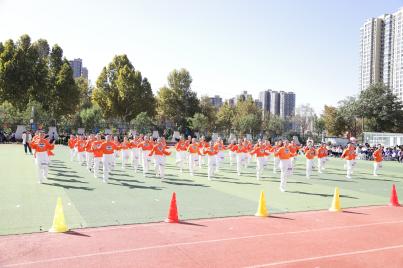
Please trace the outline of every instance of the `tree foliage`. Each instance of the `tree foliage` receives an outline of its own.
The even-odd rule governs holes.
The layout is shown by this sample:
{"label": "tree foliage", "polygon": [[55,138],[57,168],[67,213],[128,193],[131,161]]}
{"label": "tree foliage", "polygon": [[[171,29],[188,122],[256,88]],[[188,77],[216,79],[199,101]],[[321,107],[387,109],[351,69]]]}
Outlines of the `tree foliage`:
{"label": "tree foliage", "polygon": [[125,122],[129,122],[137,116],[140,112],[145,112],[152,116],[154,113],[155,102],[150,83],[148,82],[147,78],[143,78],[141,72],[136,70],[131,63],[126,55],[119,55],[114,57],[112,61],[108,66],[104,67],[96,82],[96,87],[93,92],[93,99],[101,108],[106,118],[119,119]]}
{"label": "tree foliage", "polygon": [[137,131],[141,133],[151,133],[154,127],[154,124],[152,119],[146,112],[142,112],[138,114],[135,119],[132,120],[131,123],[136,131]]}
{"label": "tree foliage", "polygon": [[206,132],[209,126],[209,121],[208,117],[201,113],[195,113],[193,117],[189,118],[190,123],[190,127],[194,130],[204,133]]}
{"label": "tree foliage", "polygon": [[249,98],[245,100],[238,100],[235,109],[235,115],[233,123],[234,128],[238,130],[242,134],[252,133],[251,134],[259,132],[260,130],[262,118],[262,112],[260,108],[256,105],[252,98]]}
{"label": "tree foliage", "polygon": [[216,125],[218,129],[228,134],[230,133],[234,120],[235,114],[235,109],[231,107],[228,103],[229,102],[225,102],[219,109],[217,113],[217,118]]}

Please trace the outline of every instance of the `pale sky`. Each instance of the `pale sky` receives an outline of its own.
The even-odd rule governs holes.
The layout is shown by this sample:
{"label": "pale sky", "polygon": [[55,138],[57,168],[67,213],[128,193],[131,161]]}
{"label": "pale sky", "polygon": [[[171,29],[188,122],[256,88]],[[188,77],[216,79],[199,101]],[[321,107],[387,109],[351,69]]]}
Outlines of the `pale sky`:
{"label": "pale sky", "polygon": [[150,82],[155,93],[165,84],[168,73],[176,68],[187,68],[193,77],[192,89],[200,96],[218,94],[225,98],[231,98],[245,89],[257,99],[259,92],[266,89],[293,91],[297,94],[297,104],[310,103],[319,113],[325,104],[333,105],[346,96],[358,93],[359,70],[359,28],[367,18],[395,12],[399,7],[403,7],[403,0],[284,0],[280,1],[262,0],[183,1],[175,0],[132,1],[24,0],[0,0],[0,41],[17,38],[24,33],[29,34],[33,41],[42,38],[47,39],[51,46],[56,43],[60,45],[68,59],[82,58],[84,66],[88,67],[90,79],[95,82],[102,68],[109,63],[116,54],[127,54],[132,63]]}

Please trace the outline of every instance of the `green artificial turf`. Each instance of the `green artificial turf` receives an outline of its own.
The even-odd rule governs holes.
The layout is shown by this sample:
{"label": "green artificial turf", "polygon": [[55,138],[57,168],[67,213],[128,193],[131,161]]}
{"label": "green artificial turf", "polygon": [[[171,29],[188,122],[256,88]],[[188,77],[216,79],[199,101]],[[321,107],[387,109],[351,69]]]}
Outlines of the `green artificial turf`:
{"label": "green artificial turf", "polygon": [[236,175],[235,166],[230,169],[227,157],[220,172],[214,181],[208,181],[206,176],[207,170],[206,165],[192,177],[187,172],[187,168],[182,175],[174,164],[174,154],[168,158],[165,181],[155,178],[152,171],[148,177],[143,177],[141,170],[135,175],[131,166],[122,172],[119,162],[112,173],[109,184],[102,183],[101,179],[95,179],[91,173],[77,162],[70,162],[68,147],[58,146],[52,159],[48,180],[43,184],[37,184],[36,167],[32,156],[24,154],[22,145],[0,145],[0,235],[47,231],[51,226],[57,197],[61,197],[67,223],[70,228],[76,228],[162,221],[167,215],[172,192],[176,192],[180,219],[189,219],[247,215],[253,215],[256,211],[261,190],[265,190],[267,206],[270,213],[326,209],[330,207],[335,186],[340,188],[342,207],[351,207],[384,204],[388,204],[392,183],[396,184],[397,190],[402,200],[403,186],[403,165],[396,162],[384,162],[379,177],[372,177],[372,161],[358,161],[352,180],[346,180],[342,159],[330,159],[324,174],[318,174],[315,170],[311,179],[305,179],[305,158],[299,156],[294,174],[289,180],[286,193],[279,192],[279,173],[273,174],[271,160],[260,182],[256,180],[254,160],[240,178]]}

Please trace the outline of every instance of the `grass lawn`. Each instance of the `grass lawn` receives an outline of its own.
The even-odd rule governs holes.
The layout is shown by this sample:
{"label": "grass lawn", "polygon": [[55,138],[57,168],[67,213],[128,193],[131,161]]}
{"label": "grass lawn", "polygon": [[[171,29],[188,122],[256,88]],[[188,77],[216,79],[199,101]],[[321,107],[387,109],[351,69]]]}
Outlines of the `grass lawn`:
{"label": "grass lawn", "polygon": [[330,206],[335,185],[340,188],[342,207],[349,207],[388,204],[392,183],[396,184],[398,193],[403,199],[403,165],[396,162],[384,162],[379,177],[372,177],[372,161],[358,161],[352,180],[346,180],[342,160],[330,159],[324,174],[318,174],[315,170],[311,179],[305,179],[305,159],[299,155],[296,170],[287,185],[287,192],[283,193],[279,191],[279,173],[272,174],[272,160],[265,171],[262,179],[257,181],[255,175],[255,164],[254,160],[240,178],[236,175],[235,167],[229,168],[228,158],[214,181],[208,181],[206,176],[207,170],[206,165],[191,178],[186,169],[180,174],[174,163],[174,154],[168,158],[166,170],[166,179],[162,181],[151,174],[145,178],[140,171],[136,175],[131,167],[122,172],[120,162],[112,173],[109,184],[104,184],[76,162],[70,162],[68,147],[58,146],[52,159],[48,180],[43,184],[37,184],[36,167],[32,156],[24,154],[22,145],[0,145],[0,203],[0,235],[47,231],[51,225],[57,197],[62,198],[68,228],[76,228],[163,221],[167,215],[172,192],[176,192],[180,219],[189,219],[247,215],[252,215],[256,212],[260,191],[265,191],[268,210],[272,213],[326,209]]}

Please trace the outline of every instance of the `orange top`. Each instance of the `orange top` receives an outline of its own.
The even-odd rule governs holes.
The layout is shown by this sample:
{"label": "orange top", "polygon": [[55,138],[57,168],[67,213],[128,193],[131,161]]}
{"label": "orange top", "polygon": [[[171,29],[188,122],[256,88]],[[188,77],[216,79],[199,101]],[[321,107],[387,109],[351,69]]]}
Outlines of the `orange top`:
{"label": "orange top", "polygon": [[116,149],[116,143],[115,143],[111,141],[106,141],[102,143],[101,148],[102,153],[106,155],[113,154]]}
{"label": "orange top", "polygon": [[95,158],[96,157],[102,157],[103,153],[102,148],[102,144],[105,142],[101,140],[97,140],[93,142],[92,142],[91,146],[93,147],[91,148],[93,152]]}
{"label": "orange top", "polygon": [[75,147],[77,147],[78,152],[84,152],[85,150],[86,145],[86,141],[82,140],[77,140],[75,144]]}
{"label": "orange top", "polygon": [[199,154],[199,155],[201,154],[200,149],[197,143],[193,144],[190,144],[187,150],[189,152],[192,154]]}
{"label": "orange top", "polygon": [[288,147],[284,147],[284,146],[279,149],[278,148],[277,155],[278,156],[280,160],[286,160],[291,158],[292,156],[292,154]]}
{"label": "orange top", "polygon": [[49,141],[45,139],[41,138],[37,138],[36,141],[31,143],[31,147],[35,150],[36,154],[38,152],[46,152],[54,149],[54,145],[49,143]]}
{"label": "orange top", "polygon": [[214,146],[212,147],[205,147],[204,151],[203,149],[203,154],[209,155],[212,156],[217,154],[218,152],[219,151],[215,150]]}
{"label": "orange top", "polygon": [[186,141],[178,141],[176,145],[175,144],[176,151],[186,151],[188,146],[187,144],[186,146]]}
{"label": "orange top", "polygon": [[355,160],[356,156],[355,151],[355,149],[351,149],[351,150],[347,148],[347,149],[344,150],[341,157],[347,160]]}
{"label": "orange top", "polygon": [[143,151],[151,151],[153,148],[153,142],[149,141],[144,141],[140,143],[138,147],[141,148],[142,148]]}
{"label": "orange top", "polygon": [[120,144],[120,148],[123,150],[127,150],[130,149],[131,145],[129,142],[123,142]]}
{"label": "orange top", "polygon": [[310,160],[314,159],[315,155],[316,157],[316,152],[314,148],[310,148],[312,149],[308,149],[305,153],[306,158]]}
{"label": "orange top", "polygon": [[85,150],[88,152],[92,152],[92,143],[94,140],[92,139],[90,139],[86,141]]}
{"label": "orange top", "polygon": [[256,154],[256,157],[264,157],[269,155],[265,150],[265,146],[261,145],[263,146],[254,146],[256,147],[252,150],[251,155]]}
{"label": "orange top", "polygon": [[319,158],[323,158],[328,156],[328,151],[326,147],[322,147],[322,146],[318,148],[317,151],[317,157]]}
{"label": "orange top", "polygon": [[234,146],[233,147],[233,151],[235,151],[237,153],[246,153],[248,152],[248,148],[242,144],[238,144]]}
{"label": "orange top", "polygon": [[379,162],[378,163],[383,161],[382,151],[381,149],[377,149],[373,154],[374,160],[375,162]]}
{"label": "orange top", "polygon": [[289,147],[290,151],[292,155],[292,156],[296,156],[298,151],[300,148],[300,146],[296,145],[294,145],[290,144]]}
{"label": "orange top", "polygon": [[70,149],[73,149],[75,145],[76,139],[74,138],[72,138],[68,140],[68,145]]}
{"label": "orange top", "polygon": [[121,149],[120,144],[120,142],[118,141],[114,141],[116,140],[112,141],[115,145],[115,150],[119,150],[118,151]]}
{"label": "orange top", "polygon": [[140,144],[139,140],[136,140],[134,139],[130,141],[130,148],[138,148],[139,144]]}
{"label": "orange top", "polygon": [[159,143],[155,145],[152,149],[149,154],[149,156],[152,156],[153,154],[161,156],[170,155],[171,153],[167,151],[166,152],[165,145],[163,143]]}
{"label": "orange top", "polygon": [[218,142],[216,143],[215,143],[214,147],[216,151],[221,151],[226,149],[224,145],[222,143]]}

